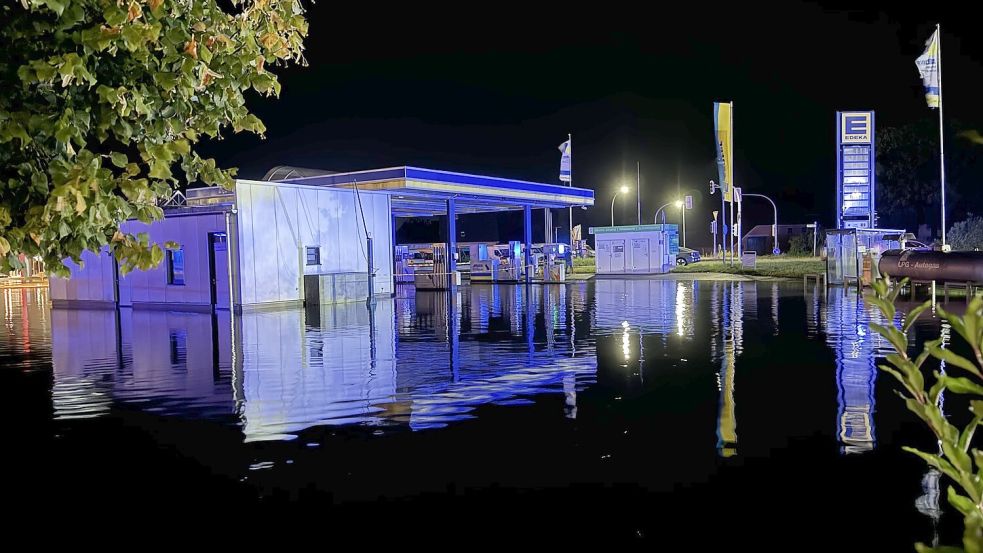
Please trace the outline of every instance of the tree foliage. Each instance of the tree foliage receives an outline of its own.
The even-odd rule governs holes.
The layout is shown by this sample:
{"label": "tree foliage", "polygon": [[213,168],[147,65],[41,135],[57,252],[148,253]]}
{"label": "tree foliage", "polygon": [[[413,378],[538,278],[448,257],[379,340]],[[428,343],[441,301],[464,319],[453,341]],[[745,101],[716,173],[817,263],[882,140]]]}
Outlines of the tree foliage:
{"label": "tree foliage", "polygon": [[949,231],[947,238],[953,249],[958,250],[970,250],[979,249],[983,250],[983,217],[974,216],[953,225]]}
{"label": "tree foliage", "polygon": [[79,262],[82,252],[108,246],[125,270],[155,266],[163,257],[162,249],[145,235],[133,236],[120,231],[120,223],[131,218],[149,222],[163,216],[159,204],[180,187],[197,181],[230,188],[235,171],[218,167],[214,159],[200,158],[194,147],[205,138],[219,138],[227,131],[264,134],[264,124],[246,108],[246,94],[279,95],[281,85],[268,66],[303,61],[302,53],[307,24],[300,0],[23,0],[0,7],[0,45],[0,80],[4,92],[0,96],[0,272],[19,265],[17,253],[42,257],[50,271],[65,275],[64,258]]}
{"label": "tree foliage", "polygon": [[[890,225],[904,227],[904,223],[931,224],[938,229],[939,218],[940,190],[939,140],[938,121],[929,114],[915,123],[878,129],[876,149],[877,159],[877,209],[879,214]],[[971,211],[979,212],[983,207],[976,190],[983,176],[983,150],[978,145],[983,139],[978,132],[968,130],[958,121],[946,121],[946,174],[947,212],[949,217],[960,217]]]}

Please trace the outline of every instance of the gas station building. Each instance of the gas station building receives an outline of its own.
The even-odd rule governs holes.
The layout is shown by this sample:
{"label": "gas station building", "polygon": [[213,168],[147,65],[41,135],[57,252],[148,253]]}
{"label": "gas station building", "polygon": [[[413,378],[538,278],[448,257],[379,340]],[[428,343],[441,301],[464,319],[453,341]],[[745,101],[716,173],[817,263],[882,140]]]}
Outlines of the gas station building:
{"label": "gas station building", "polygon": [[[157,268],[123,275],[108,252],[84,252],[82,267],[68,262],[73,274],[69,279],[51,278],[50,297],[54,306],[161,308],[210,311],[225,308],[250,310],[299,306],[306,302],[331,303],[394,295],[396,277],[394,261],[396,217],[447,216],[446,252],[457,251],[456,217],[469,214],[518,210],[524,212],[523,266],[532,265],[532,210],[593,206],[593,190],[558,185],[405,166],[364,171],[337,173],[277,167],[263,181],[237,180],[233,189],[197,188],[165,207],[163,220],[148,224],[128,220],[122,227],[125,232],[147,232],[152,242],[177,242],[177,250],[167,250],[164,262]],[[445,256],[449,283],[457,272],[454,255]],[[525,270],[523,280],[531,283],[531,271]]]}

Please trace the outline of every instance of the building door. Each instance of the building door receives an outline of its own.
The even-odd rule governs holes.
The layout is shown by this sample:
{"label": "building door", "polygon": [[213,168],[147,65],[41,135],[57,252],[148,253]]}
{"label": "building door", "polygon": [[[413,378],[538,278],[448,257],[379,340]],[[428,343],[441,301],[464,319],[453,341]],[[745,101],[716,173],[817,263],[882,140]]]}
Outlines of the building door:
{"label": "building door", "polygon": [[613,240],[611,243],[611,262],[610,273],[625,273],[625,240]]}
{"label": "building door", "polygon": [[631,254],[631,268],[632,272],[650,272],[650,264],[649,239],[645,238],[639,239],[631,239],[631,245],[632,249]]}
{"label": "building door", "polygon": [[209,260],[210,294],[211,305],[216,309],[230,309],[230,287],[228,265],[227,235],[223,232],[209,233]]}
{"label": "building door", "polygon": [[609,273],[611,268],[611,242],[598,240],[597,242],[596,261],[596,271],[601,274]]}

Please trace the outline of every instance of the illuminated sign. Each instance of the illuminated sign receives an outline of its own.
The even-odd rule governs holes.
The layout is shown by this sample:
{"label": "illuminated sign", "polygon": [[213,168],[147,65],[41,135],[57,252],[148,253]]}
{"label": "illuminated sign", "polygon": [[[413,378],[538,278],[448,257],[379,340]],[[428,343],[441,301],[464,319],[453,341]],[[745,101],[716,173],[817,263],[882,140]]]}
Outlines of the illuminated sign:
{"label": "illuminated sign", "polygon": [[837,228],[874,228],[876,224],[875,202],[876,198],[875,151],[875,119],[873,111],[836,112],[837,130],[837,143],[836,147],[837,165],[836,179],[837,191]]}
{"label": "illuminated sign", "polygon": [[839,112],[840,124],[840,144],[872,144],[873,134],[873,112]]}

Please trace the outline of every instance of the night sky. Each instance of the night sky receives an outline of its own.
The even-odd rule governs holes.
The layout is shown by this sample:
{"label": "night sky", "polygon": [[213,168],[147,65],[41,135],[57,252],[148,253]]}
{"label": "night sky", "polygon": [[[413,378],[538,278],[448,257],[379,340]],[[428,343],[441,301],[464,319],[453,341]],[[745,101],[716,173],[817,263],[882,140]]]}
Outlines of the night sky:
{"label": "night sky", "polygon": [[[746,191],[770,194],[779,202],[780,223],[834,222],[835,110],[875,109],[878,128],[938,116],[927,108],[914,61],[938,21],[942,25],[945,116],[972,125],[983,121],[983,42],[976,18],[967,12],[940,12],[936,2],[926,10],[855,10],[843,4],[786,3],[759,11],[740,1],[723,8],[693,3],[692,11],[604,3],[585,10],[563,4],[459,4],[454,7],[323,2],[309,6],[308,67],[280,70],[282,92],[280,100],[252,99],[251,106],[269,127],[266,141],[253,136],[234,136],[202,149],[227,166],[238,166],[242,177],[259,178],[273,165],[285,164],[341,171],[409,165],[557,183],[560,142],[573,133],[575,185],[595,189],[597,207],[575,214],[575,221],[598,225],[609,223],[611,195],[622,180],[634,184],[636,160],[642,164],[642,218],[650,220],[658,206],[677,197],[677,190],[694,189],[696,205],[687,218],[690,245],[709,245],[710,211],[720,200],[707,194],[708,180],[715,177],[712,101],[735,101],[735,183]],[[747,202],[745,228],[770,221],[770,206]],[[635,223],[634,194],[616,204],[617,223]]]}

